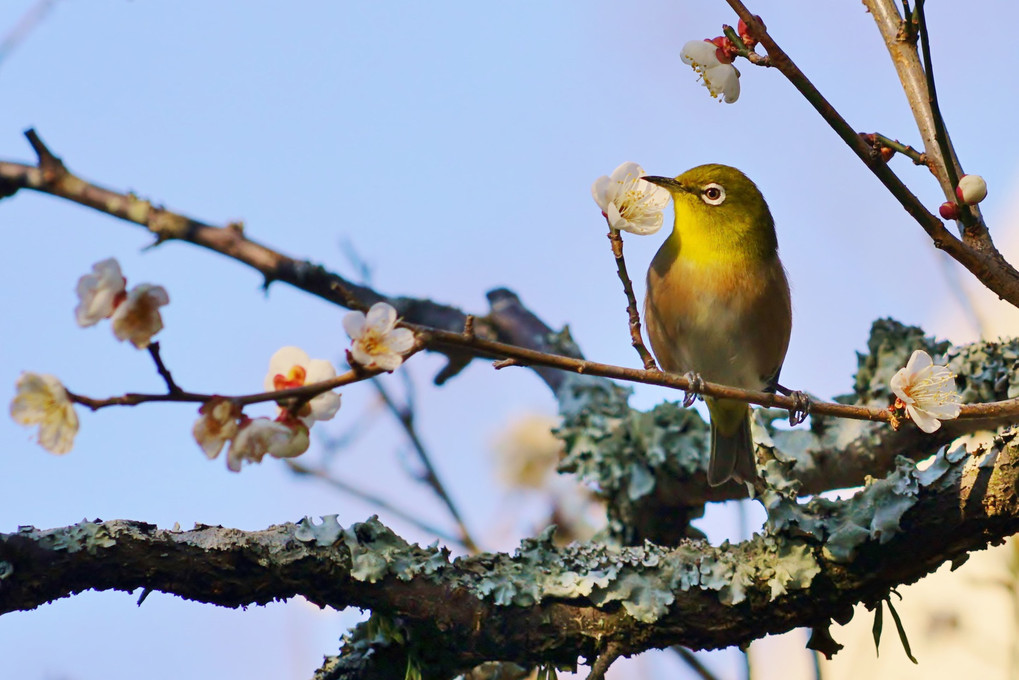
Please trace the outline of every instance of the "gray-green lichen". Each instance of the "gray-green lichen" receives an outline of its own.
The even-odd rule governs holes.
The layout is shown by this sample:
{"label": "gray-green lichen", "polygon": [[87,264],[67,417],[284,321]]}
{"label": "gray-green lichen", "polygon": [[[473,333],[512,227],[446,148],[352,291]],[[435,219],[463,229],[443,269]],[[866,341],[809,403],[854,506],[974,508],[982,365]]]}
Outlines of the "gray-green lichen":
{"label": "gray-green lichen", "polygon": [[338,522],[336,515],[327,515],[317,524],[307,516],[295,525],[294,536],[300,541],[326,547],[342,542],[351,555],[351,577],[359,581],[374,583],[390,574],[407,582],[419,574],[432,575],[449,564],[449,550],[435,545],[424,548],[409,543],[378,521],[377,516],[373,516],[366,521],[344,529]]}

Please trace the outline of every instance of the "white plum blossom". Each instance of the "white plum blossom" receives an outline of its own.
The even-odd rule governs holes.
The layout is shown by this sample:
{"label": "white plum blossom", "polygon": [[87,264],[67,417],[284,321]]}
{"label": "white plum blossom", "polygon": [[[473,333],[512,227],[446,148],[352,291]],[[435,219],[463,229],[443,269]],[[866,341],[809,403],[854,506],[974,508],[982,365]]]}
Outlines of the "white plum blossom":
{"label": "white plum blossom", "polygon": [[378,302],[371,307],[366,315],[359,311],[352,311],[345,315],[342,324],[352,342],[350,353],[354,362],[366,368],[380,369],[386,371],[393,371],[403,363],[403,355],[413,349],[415,338],[411,330],[403,328],[396,328],[397,316],[395,308],[384,302]]}
{"label": "white plum blossom", "polygon": [[202,405],[199,410],[200,417],[193,426],[193,436],[208,458],[213,459],[219,455],[225,443],[233,438],[238,432],[238,419],[241,415],[240,408],[233,402],[226,398],[218,397],[210,400]]}
{"label": "white plum blossom", "polygon": [[16,383],[17,393],[10,405],[10,416],[19,424],[28,426],[39,425],[38,440],[39,444],[54,454],[64,454],[70,451],[80,423],[66,389],[56,377],[49,375],[23,372]]}
{"label": "white plum blossom", "polygon": [[624,162],[615,169],[611,176],[602,176],[595,180],[591,188],[593,198],[602,210],[611,228],[641,235],[653,234],[659,230],[664,222],[662,212],[670,198],[669,192],[664,188],[646,181],[642,177],[646,174],[641,166],[633,162]]}
{"label": "white plum blossom", "polygon": [[[271,357],[268,371],[264,380],[264,390],[275,391],[300,387],[305,385],[329,380],[336,377],[336,371],[329,361],[322,359],[311,359],[307,353],[298,347],[287,346],[280,349]],[[326,421],[334,417],[340,407],[341,395],[332,391],[328,391],[316,396],[306,403],[297,415],[305,425],[310,427],[315,421]]]}
{"label": "white plum blossom", "polygon": [[726,103],[734,103],[738,98],[740,93],[739,72],[731,63],[727,63],[719,59],[717,46],[713,43],[703,40],[694,40],[686,43],[681,51],[681,58],[683,62],[691,66],[699,75],[713,98],[721,96]]}
{"label": "white plum blossom", "polygon": [[945,366],[934,365],[932,359],[928,353],[922,350],[915,350],[906,365],[891,378],[890,386],[912,420],[923,432],[932,433],[939,429],[943,420],[956,418],[960,412],[960,398],[955,389],[954,374]]}
{"label": "white plum blossom", "polygon": [[293,458],[307,450],[309,442],[307,428],[298,422],[298,427],[293,428],[284,423],[266,418],[250,419],[242,425],[231,443],[227,456],[227,466],[231,471],[239,472],[243,462],[260,463],[266,454],[279,458]]}
{"label": "white plum blossom", "polygon": [[168,295],[164,287],[148,284],[140,284],[131,290],[124,301],[118,305],[112,316],[112,326],[114,334],[120,341],[129,340],[137,349],[144,349],[150,344],[151,338],[164,327],[158,308],[169,303]]}
{"label": "white plum blossom", "polygon": [[125,295],[126,280],[116,259],[109,258],[96,263],[92,267],[92,273],[81,276],[76,287],[79,303],[75,310],[76,319],[79,326],[84,327],[91,326],[112,315],[118,303],[122,301]]}
{"label": "white plum blossom", "polygon": [[985,199],[987,195],[987,186],[985,181],[980,175],[962,175],[956,188],[956,195],[960,203],[967,205],[977,204]]}

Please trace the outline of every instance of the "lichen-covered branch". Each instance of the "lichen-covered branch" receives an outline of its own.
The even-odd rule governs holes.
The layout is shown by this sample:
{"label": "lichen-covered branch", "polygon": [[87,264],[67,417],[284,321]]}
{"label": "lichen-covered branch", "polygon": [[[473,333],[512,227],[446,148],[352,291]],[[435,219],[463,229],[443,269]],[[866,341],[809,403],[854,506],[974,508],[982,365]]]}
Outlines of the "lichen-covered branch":
{"label": "lichen-covered branch", "polygon": [[[625,544],[640,544],[644,539],[672,544],[687,535],[688,522],[699,517],[704,503],[747,497],[746,486],[734,483],[716,487],[707,486],[708,426],[695,411],[683,408],[676,402],[664,402],[645,412],[628,407],[628,392],[611,382],[573,375],[559,392],[563,423],[557,433],[566,446],[560,469],[577,474],[580,479],[600,492],[607,504],[611,533]],[[775,459],[785,466],[782,476],[798,483],[799,493],[807,494],[862,485],[868,477],[886,474],[900,456],[919,461],[928,457],[960,435],[979,430],[993,430],[1018,420],[1014,415],[991,415],[982,419],[945,421],[937,432],[928,435],[909,423],[896,431],[884,424],[814,416],[809,429],[777,429],[771,424],[785,414],[775,410],[759,410],[754,430],[760,464]],[[922,330],[887,319],[874,322],[868,342],[868,353],[858,355],[858,368],[852,392],[836,400],[878,408],[894,400],[889,384],[891,378],[917,348],[942,358],[957,375],[956,386],[964,402],[973,403],[1011,399],[1019,395],[1019,341],[981,342],[959,348],[926,336]]]}
{"label": "lichen-covered branch", "polygon": [[202,525],[190,531],[163,530],[137,521],[86,522],[48,531],[28,527],[0,536],[0,612],[24,610],[86,590],[149,588],[212,604],[234,607],[301,595],[319,605],[366,608],[397,621],[417,650],[434,649],[434,655],[415,659],[430,677],[450,676],[491,660],[513,661],[528,666],[541,663],[574,664],[581,657],[591,661],[607,650],[624,655],[677,644],[694,649],[725,647],[794,628],[847,620],[856,602],[873,603],[886,597],[890,588],[915,581],[949,560],[955,560],[1019,531],[1019,448],[1014,434],[1006,434],[981,456],[942,456],[924,473],[902,460],[890,477],[873,483],[852,499],[840,502],[817,499],[803,506],[779,494],[766,500],[770,511],[769,531],[741,544],[712,547],[701,541],[686,541],[670,548],[649,544],[622,548],[596,543],[555,549],[550,531],[524,543],[514,555],[486,554],[451,561],[447,551],[410,545],[374,519],[344,529],[332,517],[249,532]]}

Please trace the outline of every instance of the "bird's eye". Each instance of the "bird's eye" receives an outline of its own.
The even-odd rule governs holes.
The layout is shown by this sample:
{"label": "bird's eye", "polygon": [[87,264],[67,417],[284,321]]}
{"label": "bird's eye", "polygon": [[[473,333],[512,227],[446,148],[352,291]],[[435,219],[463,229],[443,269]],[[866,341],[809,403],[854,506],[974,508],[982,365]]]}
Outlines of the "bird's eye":
{"label": "bird's eye", "polygon": [[703,188],[701,195],[702,199],[706,204],[716,206],[722,204],[724,201],[726,196],[724,188],[720,185],[716,183],[710,183]]}

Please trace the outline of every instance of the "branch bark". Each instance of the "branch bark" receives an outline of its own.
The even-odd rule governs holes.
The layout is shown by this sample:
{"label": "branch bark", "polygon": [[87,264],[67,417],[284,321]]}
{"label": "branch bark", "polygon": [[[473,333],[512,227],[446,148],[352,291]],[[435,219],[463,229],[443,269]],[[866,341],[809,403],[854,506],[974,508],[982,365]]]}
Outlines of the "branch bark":
{"label": "branch bark", "polygon": [[[676,644],[695,649],[726,647],[794,628],[848,620],[853,603],[874,603],[887,597],[890,588],[916,581],[947,560],[962,560],[968,552],[999,542],[1019,529],[1019,446],[1005,439],[982,462],[967,456],[945,466],[940,476],[914,482],[900,499],[911,502],[890,539],[887,530],[864,540],[839,560],[829,551],[831,538],[814,541],[776,532],[735,546],[712,547],[702,542],[685,542],[676,547],[615,548],[596,544],[553,548],[550,534],[525,543],[515,555],[487,554],[448,561],[448,552],[409,545],[373,519],[345,529],[328,517],[320,525],[306,521],[250,532],[199,525],[192,531],[172,531],[133,521],[90,522],[44,531],[28,527],[0,536],[0,613],[29,609],[86,590],[149,588],[212,604],[234,607],[301,595],[320,606],[367,608],[399,619],[417,642],[441,646],[445,674],[459,673],[489,660],[509,660],[527,667],[542,663],[572,664],[581,656],[591,661],[607,651],[624,655]],[[817,572],[799,584],[779,579],[783,553],[799,550]]]}

